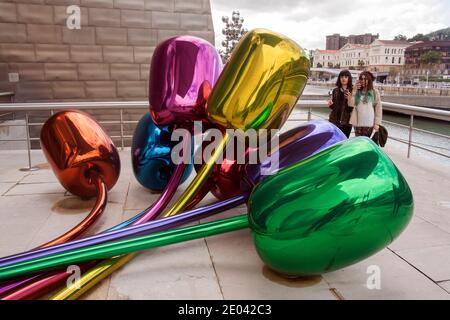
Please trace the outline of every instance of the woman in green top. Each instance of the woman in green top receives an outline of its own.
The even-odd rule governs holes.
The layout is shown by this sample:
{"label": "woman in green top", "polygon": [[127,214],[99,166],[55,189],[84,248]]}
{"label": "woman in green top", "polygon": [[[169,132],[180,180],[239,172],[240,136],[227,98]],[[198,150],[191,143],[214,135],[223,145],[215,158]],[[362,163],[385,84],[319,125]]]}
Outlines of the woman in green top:
{"label": "woman in green top", "polygon": [[382,106],[379,91],[373,87],[373,75],[368,71],[364,71],[360,73],[359,80],[355,83],[356,91],[354,89],[347,105],[354,107],[349,121],[355,128],[355,136],[365,136],[370,137],[374,131],[378,131],[382,118]]}

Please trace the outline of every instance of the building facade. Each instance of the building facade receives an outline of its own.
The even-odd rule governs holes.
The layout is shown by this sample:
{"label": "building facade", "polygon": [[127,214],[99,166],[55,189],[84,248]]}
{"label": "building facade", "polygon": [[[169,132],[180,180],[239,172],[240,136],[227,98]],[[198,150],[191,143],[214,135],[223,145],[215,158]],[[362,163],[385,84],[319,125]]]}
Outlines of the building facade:
{"label": "building facade", "polygon": [[338,34],[332,34],[334,35],[330,35],[326,36],[326,50],[338,50],[343,47],[346,43],[347,42],[347,38]]}
{"label": "building facade", "polygon": [[[158,43],[171,36],[187,34],[203,38],[214,44],[214,33],[209,0],[22,0],[18,1],[0,2],[0,91],[14,91],[16,101],[25,102],[38,101],[127,100],[134,99],[145,100],[148,96],[148,75],[153,50]],[[67,21],[73,11],[66,12],[71,5],[77,5],[80,11],[81,22],[80,29],[70,29],[67,25]]]}
{"label": "building facade", "polygon": [[341,68],[363,68],[369,64],[369,45],[359,44],[352,44],[348,43],[339,50],[339,59]]}
{"label": "building facade", "polygon": [[393,70],[397,73],[400,72],[401,67],[405,65],[405,50],[412,44],[405,41],[387,40],[377,40],[368,45],[364,44],[352,44],[348,43],[338,50],[323,50],[317,49],[314,53],[313,63],[315,67],[321,66],[325,68],[337,67],[351,69],[365,69],[377,72],[392,72]]}
{"label": "building facade", "polygon": [[379,37],[379,34],[373,35],[369,33],[365,34],[356,35],[342,36],[339,34],[335,34],[326,36],[326,50],[339,50],[348,43],[352,44],[356,44],[369,45]]}
{"label": "building facade", "polygon": [[313,63],[314,67],[322,67],[329,68],[338,67],[335,65],[339,64],[339,59],[338,50],[323,50],[317,49],[314,51],[313,58]]}
{"label": "building facade", "polygon": [[369,62],[370,70],[375,71],[384,72],[388,72],[394,70],[400,70],[405,63],[405,50],[412,44],[406,41],[390,40],[376,40],[370,45],[369,56],[370,57]]}
{"label": "building facade", "polygon": [[370,45],[372,42],[379,38],[379,34],[374,35],[370,33],[365,33],[367,34],[353,35],[349,35],[348,38],[347,43],[354,44]]}
{"label": "building facade", "polygon": [[[450,63],[450,41],[445,40],[443,41],[429,41],[416,43],[408,47],[405,51],[405,67],[402,73],[403,77],[410,78],[419,77],[428,75],[434,76],[449,75]],[[422,58],[423,54],[431,51],[438,52],[440,55],[440,61],[437,63],[423,63]]]}

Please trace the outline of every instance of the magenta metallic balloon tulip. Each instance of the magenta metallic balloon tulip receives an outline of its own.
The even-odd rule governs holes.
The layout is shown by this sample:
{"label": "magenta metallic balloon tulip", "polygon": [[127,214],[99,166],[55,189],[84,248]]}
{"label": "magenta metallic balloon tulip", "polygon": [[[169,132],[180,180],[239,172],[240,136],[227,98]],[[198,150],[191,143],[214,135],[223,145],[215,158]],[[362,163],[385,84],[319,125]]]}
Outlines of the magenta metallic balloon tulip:
{"label": "magenta metallic balloon tulip", "polygon": [[157,46],[153,54],[150,71],[149,98],[151,115],[157,125],[186,124],[192,126],[192,121],[206,119],[205,108],[206,101],[221,71],[222,65],[220,56],[214,46],[205,40],[191,36],[177,36],[164,41]]}

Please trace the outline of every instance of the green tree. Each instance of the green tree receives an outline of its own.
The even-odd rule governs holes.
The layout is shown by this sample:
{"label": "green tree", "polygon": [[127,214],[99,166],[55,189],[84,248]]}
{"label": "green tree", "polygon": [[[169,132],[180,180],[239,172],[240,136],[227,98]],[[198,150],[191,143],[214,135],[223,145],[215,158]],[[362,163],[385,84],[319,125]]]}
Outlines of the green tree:
{"label": "green tree", "polygon": [[417,34],[413,37],[407,40],[410,42],[413,41],[428,41],[430,40],[429,36],[425,35],[421,33]]}
{"label": "green tree", "polygon": [[358,60],[358,65],[359,69],[363,69],[363,68],[365,64],[366,63],[362,60]]}
{"label": "green tree", "polygon": [[424,64],[437,64],[441,62],[441,53],[436,51],[428,51],[420,56],[420,61]]}
{"label": "green tree", "polygon": [[308,54],[310,61],[310,63],[313,67],[314,63],[314,50],[310,50],[309,49]]}
{"label": "green tree", "polygon": [[340,69],[340,63],[336,63],[338,64],[334,64],[336,65],[334,66],[336,69]]}
{"label": "green tree", "polygon": [[321,63],[317,63],[317,68],[322,68],[323,66]]}
{"label": "green tree", "polygon": [[394,40],[404,40],[406,41],[407,39],[408,38],[404,35],[400,34],[396,36],[395,35]]}

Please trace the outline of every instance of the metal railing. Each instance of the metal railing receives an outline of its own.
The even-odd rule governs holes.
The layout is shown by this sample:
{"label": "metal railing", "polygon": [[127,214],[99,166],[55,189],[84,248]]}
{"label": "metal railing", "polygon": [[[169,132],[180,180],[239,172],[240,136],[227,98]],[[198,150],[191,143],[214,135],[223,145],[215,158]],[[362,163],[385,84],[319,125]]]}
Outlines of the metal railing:
{"label": "metal railing", "polygon": [[[20,170],[34,170],[31,159],[31,141],[39,140],[39,138],[30,137],[30,127],[43,125],[43,123],[33,122],[29,122],[29,113],[36,111],[50,111],[50,115],[57,111],[71,109],[77,109],[84,110],[88,109],[103,110],[119,110],[119,120],[105,121],[99,121],[100,124],[115,124],[120,126],[120,135],[111,135],[111,139],[120,139],[121,148],[124,149],[124,139],[132,139],[132,135],[124,135],[124,124],[137,124],[139,120],[124,120],[124,110],[133,109],[144,109],[148,110],[149,105],[147,101],[110,101],[108,102],[66,102],[44,103],[16,103],[0,104],[0,114],[3,112],[25,112],[25,124],[0,123],[0,127],[10,126],[20,126],[25,127],[26,133],[26,138],[8,139],[0,139],[0,142],[12,141],[21,142],[26,142],[27,146],[28,162],[28,167]],[[450,111],[426,108],[387,102],[383,102],[383,109],[409,115],[410,119],[409,126],[382,120],[385,123],[408,128],[408,141],[390,136],[389,138],[408,145],[407,157],[410,157],[411,148],[414,147],[449,158],[450,156],[421,146],[413,143],[413,132],[414,130],[445,138],[450,140],[450,136],[436,133],[414,127],[414,117],[418,116],[430,119],[434,119],[450,121]],[[311,120],[313,115],[321,117],[322,116],[312,113],[313,108],[322,108],[326,106],[326,100],[299,100],[297,107],[307,111],[307,119],[301,119],[299,120],[307,121]]]}
{"label": "metal railing", "polygon": [[[431,119],[441,120],[450,122],[450,111],[438,109],[427,108],[408,105],[388,102],[382,102],[383,110],[396,112],[409,116],[409,126],[384,120],[381,122],[400,127],[408,128],[408,139],[407,141],[391,136],[389,138],[408,145],[407,154],[408,159],[411,153],[411,147],[415,147],[450,159],[450,156],[434,150],[420,146],[420,145],[413,143],[413,131],[418,131],[443,138],[450,139],[450,135],[445,135],[426,130],[420,129],[414,127],[414,117],[416,116]],[[309,101],[301,99],[300,104],[311,104],[308,109],[308,120],[311,120],[312,111],[312,107],[322,107],[325,105],[325,101],[319,100],[313,100]],[[321,117],[320,115],[314,114],[317,116]]]}

